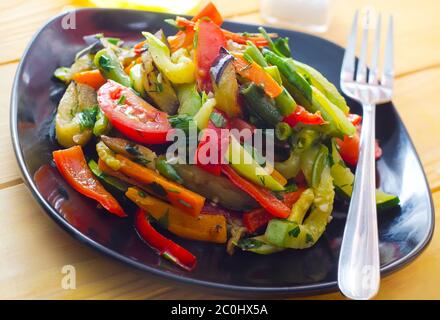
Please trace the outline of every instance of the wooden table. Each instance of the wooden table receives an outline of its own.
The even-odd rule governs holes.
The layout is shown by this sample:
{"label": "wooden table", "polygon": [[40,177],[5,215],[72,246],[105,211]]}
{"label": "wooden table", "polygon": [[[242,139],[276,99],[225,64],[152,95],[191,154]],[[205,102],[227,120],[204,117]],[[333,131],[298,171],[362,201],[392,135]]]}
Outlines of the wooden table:
{"label": "wooden table", "polygon": [[[111,299],[189,298],[196,299],[229,298],[225,296],[217,296],[201,288],[188,288],[139,271],[108,258],[73,239],[53,222],[38,205],[22,182],[11,146],[9,128],[9,104],[12,81],[22,53],[31,36],[45,21],[70,6],[79,4],[66,0],[16,0],[0,2],[0,29],[2,36],[0,52],[0,143],[3,152],[0,161],[0,298]],[[340,0],[337,4],[330,30],[321,36],[344,46],[354,10],[369,4],[381,11],[394,14],[396,35],[395,44],[396,64],[395,103],[414,141],[429,179],[438,218],[440,211],[440,128],[438,124],[440,116],[440,19],[436,16],[440,7],[437,0],[416,1],[412,0]],[[432,241],[427,250],[415,261],[405,268],[383,279],[378,299],[440,299],[440,232],[437,228]],[[260,24],[257,0],[224,1],[215,1],[226,17],[232,20]],[[62,270],[63,265],[75,265],[77,277],[76,290],[65,290],[61,288]],[[312,298],[323,299],[341,299],[342,295],[335,293]]]}

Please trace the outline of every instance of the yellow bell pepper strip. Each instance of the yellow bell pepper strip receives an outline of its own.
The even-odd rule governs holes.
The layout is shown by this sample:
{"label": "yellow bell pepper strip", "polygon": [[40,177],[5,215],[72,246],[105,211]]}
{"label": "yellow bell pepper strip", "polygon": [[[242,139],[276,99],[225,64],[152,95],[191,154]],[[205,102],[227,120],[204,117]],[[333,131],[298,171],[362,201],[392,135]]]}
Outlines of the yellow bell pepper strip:
{"label": "yellow bell pepper strip", "polygon": [[242,147],[235,137],[231,136],[228,149],[225,156],[226,156],[228,160],[230,165],[238,174],[247,179],[260,186],[268,189],[274,191],[280,191],[284,190],[283,185],[275,179],[262,167],[258,163],[252,156],[249,152]]}
{"label": "yellow bell pepper strip", "polygon": [[150,52],[155,63],[161,72],[174,84],[191,83],[195,81],[195,66],[193,61],[188,55],[180,54],[174,62],[170,54],[170,50],[166,45],[152,34],[148,32],[143,32],[148,44]]}
{"label": "yellow bell pepper strip", "polygon": [[216,98],[208,98],[198,111],[194,116],[193,119],[197,125],[197,127],[201,130],[205,129],[208,126],[210,117],[217,103],[215,99]]}
{"label": "yellow bell pepper strip", "polygon": [[136,213],[135,222],[135,226],[138,233],[141,238],[160,255],[189,271],[193,270],[196,265],[196,258],[193,254],[177,244],[163,236],[152,227],[145,212],[140,209]]}
{"label": "yellow bell pepper strip", "polygon": [[85,84],[90,86],[97,90],[104,84],[105,84],[106,80],[101,74],[100,70],[94,69],[96,70],[81,71],[83,72],[75,73],[72,78],[75,82]]}
{"label": "yellow bell pepper strip", "polygon": [[88,167],[84,154],[80,146],[73,146],[73,147],[66,149],[54,151],[53,156],[54,161],[59,171],[64,178],[74,189],[87,197],[95,200],[101,204],[108,211],[120,217],[126,217],[127,215],[117,201],[101,184]]}
{"label": "yellow bell pepper strip", "polygon": [[228,165],[222,166],[222,171],[237,187],[241,189],[247,193],[252,197],[264,208],[272,215],[281,218],[286,218],[289,216],[290,210],[287,206],[276,197],[269,191],[254,184],[243,178],[238,174]]}
{"label": "yellow bell pepper strip", "polygon": [[117,154],[116,159],[120,161],[121,165],[120,172],[129,177],[143,184],[147,187],[153,190],[154,194],[156,194],[166,198],[173,205],[181,209],[188,214],[194,216],[198,216],[203,208],[205,202],[205,198],[189,190],[178,184],[168,180],[160,175],[155,171],[138,164],[121,155]]}
{"label": "yellow bell pepper strip", "polygon": [[140,189],[134,188],[129,188],[125,195],[142,209],[159,222],[159,224],[174,234],[181,237],[194,240],[205,241],[217,243],[225,243],[227,239],[227,230],[226,219],[223,214],[203,214],[203,212],[197,217],[193,217],[176,207],[163,201],[148,195]]}
{"label": "yellow bell pepper strip", "polygon": [[262,87],[267,95],[272,98],[276,98],[278,96],[283,92],[283,88],[275,81],[269,73],[268,73],[260,66],[254,61],[250,62],[246,61],[241,54],[236,53],[235,55],[234,65],[238,74],[243,77]]}

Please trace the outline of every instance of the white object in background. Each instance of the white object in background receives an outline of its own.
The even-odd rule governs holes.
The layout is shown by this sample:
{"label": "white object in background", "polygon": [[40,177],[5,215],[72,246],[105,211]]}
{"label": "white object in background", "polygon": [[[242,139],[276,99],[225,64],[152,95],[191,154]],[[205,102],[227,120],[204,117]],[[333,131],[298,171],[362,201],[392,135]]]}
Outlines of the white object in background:
{"label": "white object in background", "polygon": [[333,0],[261,0],[260,11],[262,18],[269,23],[287,27],[292,27],[301,29],[312,32],[325,32],[328,28],[330,22]]}

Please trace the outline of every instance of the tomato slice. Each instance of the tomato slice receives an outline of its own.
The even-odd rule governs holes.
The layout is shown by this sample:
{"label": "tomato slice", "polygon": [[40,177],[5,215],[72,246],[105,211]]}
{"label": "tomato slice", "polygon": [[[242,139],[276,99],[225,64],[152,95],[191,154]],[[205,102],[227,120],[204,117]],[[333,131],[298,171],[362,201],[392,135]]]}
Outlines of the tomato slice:
{"label": "tomato slice", "polygon": [[196,76],[199,90],[208,92],[212,91],[212,86],[210,73],[210,69],[213,63],[220,54],[220,47],[226,47],[226,40],[220,27],[212,21],[202,20],[197,21],[196,29],[198,34],[195,55],[197,69]]}
{"label": "tomato slice", "polygon": [[115,128],[129,138],[139,143],[152,144],[161,144],[166,142],[166,135],[172,128],[168,120],[168,115],[164,112],[158,110],[134,93],[131,89],[121,85],[109,79],[98,91],[98,103],[101,109]]}
{"label": "tomato slice", "polygon": [[[345,163],[346,163],[353,167],[357,165],[358,159],[359,157],[360,139],[361,123],[356,126],[357,130],[356,132],[352,137],[346,136],[342,139],[335,139],[339,147],[339,151],[341,156]],[[382,155],[382,150],[379,145],[378,141],[376,139],[375,144],[375,160],[379,159]]]}

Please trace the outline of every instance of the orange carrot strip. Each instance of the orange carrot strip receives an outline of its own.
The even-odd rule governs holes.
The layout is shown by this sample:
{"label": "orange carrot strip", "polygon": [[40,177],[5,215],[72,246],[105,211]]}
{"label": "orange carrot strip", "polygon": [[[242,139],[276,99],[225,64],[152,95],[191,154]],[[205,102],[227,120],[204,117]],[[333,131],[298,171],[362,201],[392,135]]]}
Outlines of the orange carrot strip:
{"label": "orange carrot strip", "polygon": [[85,84],[90,86],[97,90],[104,84],[106,83],[106,79],[102,76],[99,70],[95,69],[96,70],[91,70],[79,72],[73,75],[73,79],[75,82]]}
{"label": "orange carrot strip", "polygon": [[178,184],[168,180],[157,173],[153,170],[142,166],[121,155],[117,154],[115,157],[121,162],[121,167],[119,171],[131,178],[146,185],[149,189],[153,190],[155,194],[165,197],[170,203],[186,212],[187,213],[193,216],[198,216],[204,206],[205,198],[196,193],[185,188]]}
{"label": "orange carrot strip", "polygon": [[267,73],[264,69],[255,62],[249,62],[244,59],[241,54],[235,54],[234,65],[237,73],[241,76],[251,81],[260,86],[264,89],[265,93],[272,98],[276,97],[282,93],[283,89],[272,77],[271,75]]}

